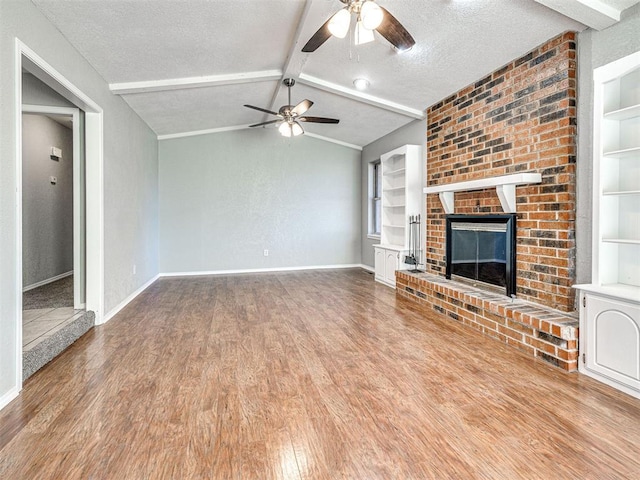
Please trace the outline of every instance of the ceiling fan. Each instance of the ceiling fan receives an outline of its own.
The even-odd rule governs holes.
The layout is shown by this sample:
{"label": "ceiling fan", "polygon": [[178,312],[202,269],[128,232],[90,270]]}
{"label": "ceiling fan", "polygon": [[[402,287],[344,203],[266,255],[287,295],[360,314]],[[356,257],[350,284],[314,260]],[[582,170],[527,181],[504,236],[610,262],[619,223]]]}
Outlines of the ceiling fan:
{"label": "ceiling fan", "polygon": [[283,80],[283,84],[288,88],[288,104],[282,106],[277,112],[246,104],[243,106],[279,117],[278,119],[259,123],[248,126],[253,127],[263,126],[280,122],[279,131],[283,136],[288,137],[301,135],[305,132],[299,122],[337,124],[340,120],[331,118],[322,117],[302,116],[313,105],[312,101],[306,99],[294,106],[291,103],[291,87],[296,84],[294,79],[288,78]]}
{"label": "ceiling fan", "polygon": [[340,0],[345,6],[326,21],[304,46],[301,52],[313,52],[329,39],[332,35],[343,39],[349,31],[352,15],[356,16],[356,25],[354,33],[355,44],[357,45],[369,42],[374,40],[373,29],[378,32],[400,52],[406,51],[412,48],[415,43],[414,39],[398,20],[383,7],[379,6],[374,0]]}

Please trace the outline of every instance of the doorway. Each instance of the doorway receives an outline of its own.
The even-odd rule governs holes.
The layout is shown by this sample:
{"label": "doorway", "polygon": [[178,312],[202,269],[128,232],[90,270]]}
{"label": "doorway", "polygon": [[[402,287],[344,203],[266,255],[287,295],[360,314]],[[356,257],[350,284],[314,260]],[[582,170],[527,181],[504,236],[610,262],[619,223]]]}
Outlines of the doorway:
{"label": "doorway", "polygon": [[[22,105],[22,235],[23,291],[22,316],[23,342],[23,379],[27,378],[79,337],[87,329],[79,329],[73,323],[85,322],[84,279],[84,162],[82,148],[82,113],[78,108],[32,105]],[[47,88],[41,84],[41,91]]]}
{"label": "doorway", "polygon": [[[100,107],[22,42],[16,38],[16,108],[16,188],[17,216],[16,243],[18,250],[18,260],[16,266],[16,282],[18,286],[23,285],[23,263],[26,255],[23,249],[23,177],[22,152],[23,139],[22,122],[22,72],[28,72],[64,98],[73,105],[73,113],[68,111],[38,112],[53,115],[76,115],[76,121],[72,121],[73,128],[78,130],[74,136],[74,161],[80,161],[80,110],[84,111],[83,134],[84,169],[74,167],[73,176],[84,172],[86,194],[83,202],[74,203],[74,225],[73,244],[84,245],[85,256],[83,262],[80,248],[73,248],[73,272],[77,268],[80,275],[73,277],[73,307],[84,306],[89,314],[84,316],[92,325],[102,323],[104,299],[103,194],[103,113]],[[23,333],[22,288],[18,288],[16,302],[16,385],[21,386],[23,381]],[[82,233],[80,215],[84,220],[84,237]],[[74,188],[80,186],[79,179],[74,178]],[[24,111],[29,112],[32,106],[26,105]],[[80,192],[73,191],[80,198]],[[82,205],[85,213],[82,215]]]}

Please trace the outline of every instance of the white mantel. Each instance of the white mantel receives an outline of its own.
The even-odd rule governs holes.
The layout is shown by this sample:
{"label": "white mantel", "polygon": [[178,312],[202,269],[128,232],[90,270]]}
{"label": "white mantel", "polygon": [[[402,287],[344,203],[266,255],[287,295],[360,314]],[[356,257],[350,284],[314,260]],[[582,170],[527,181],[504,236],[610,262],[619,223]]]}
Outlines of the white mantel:
{"label": "white mantel", "polygon": [[480,190],[495,187],[504,213],[516,213],[516,204],[515,187],[521,185],[541,183],[541,173],[528,172],[480,179],[426,187],[423,190],[425,194],[438,193],[443,207],[446,214],[453,214],[455,211],[454,203],[455,192]]}

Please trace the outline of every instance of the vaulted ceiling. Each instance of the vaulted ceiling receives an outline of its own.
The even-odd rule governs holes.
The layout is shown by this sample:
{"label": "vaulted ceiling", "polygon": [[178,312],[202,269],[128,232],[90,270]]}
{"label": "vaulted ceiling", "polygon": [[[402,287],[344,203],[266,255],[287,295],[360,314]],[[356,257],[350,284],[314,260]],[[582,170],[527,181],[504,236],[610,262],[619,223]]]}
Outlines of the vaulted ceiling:
{"label": "vaulted ceiling", "polygon": [[[418,118],[423,118],[427,107],[565,30],[581,30],[588,26],[604,28],[619,19],[620,12],[638,0],[377,0],[403,24],[417,42],[411,51],[400,54],[377,33],[375,42],[355,47],[348,38],[331,38],[314,53],[301,53],[302,46],[331,15],[344,6],[339,0],[111,0],[105,1],[31,0],[111,86],[111,90],[122,97],[161,138],[193,132],[230,130],[274,118],[242,106],[250,104],[276,111],[288,101],[282,79],[294,78],[297,82],[292,91],[292,103],[307,98],[315,102],[308,115],[340,118],[340,125],[304,124],[306,133],[361,147]],[[364,77],[371,83],[367,92],[356,91],[353,80]]]}

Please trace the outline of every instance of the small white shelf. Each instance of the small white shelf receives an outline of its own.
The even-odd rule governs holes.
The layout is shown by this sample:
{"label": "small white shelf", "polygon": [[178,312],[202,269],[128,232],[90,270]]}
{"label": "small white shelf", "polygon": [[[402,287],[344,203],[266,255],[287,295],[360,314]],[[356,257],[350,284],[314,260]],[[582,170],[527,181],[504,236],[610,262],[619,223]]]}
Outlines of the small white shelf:
{"label": "small white shelf", "polygon": [[632,239],[610,238],[603,238],[602,241],[608,243],[625,244],[640,245],[640,239]]}
{"label": "small white shelf", "polygon": [[396,225],[388,224],[383,226],[383,227],[397,229],[405,229],[405,226],[401,225]]}
{"label": "small white shelf", "polygon": [[384,191],[391,192],[395,192],[403,190],[405,190],[405,186],[398,186],[400,187],[384,188],[383,189]]}
{"label": "small white shelf", "polygon": [[615,191],[603,192],[604,197],[605,196],[627,196],[640,195],[640,190],[630,190],[628,191]]}
{"label": "small white shelf", "polygon": [[604,118],[607,120],[613,120],[618,121],[625,120],[636,117],[640,117],[640,105],[635,105],[617,110],[612,111],[604,114]]}
{"label": "small white shelf", "polygon": [[619,158],[625,158],[637,156],[640,160],[640,146],[635,147],[619,150],[603,152],[604,157]]}
{"label": "small white shelf", "polygon": [[515,187],[521,185],[540,183],[542,181],[540,173],[528,172],[474,180],[427,187],[422,190],[427,194],[438,193],[446,214],[451,214],[455,212],[454,203],[454,196],[455,192],[480,190],[495,187],[504,212],[509,213],[516,213]]}
{"label": "small white shelf", "polygon": [[406,168],[400,168],[392,171],[386,172],[382,175],[387,176],[395,176],[404,173],[406,170]]}
{"label": "small white shelf", "polygon": [[397,208],[405,208],[405,204],[393,204],[389,205],[383,205],[383,208],[388,208],[392,209]]}

